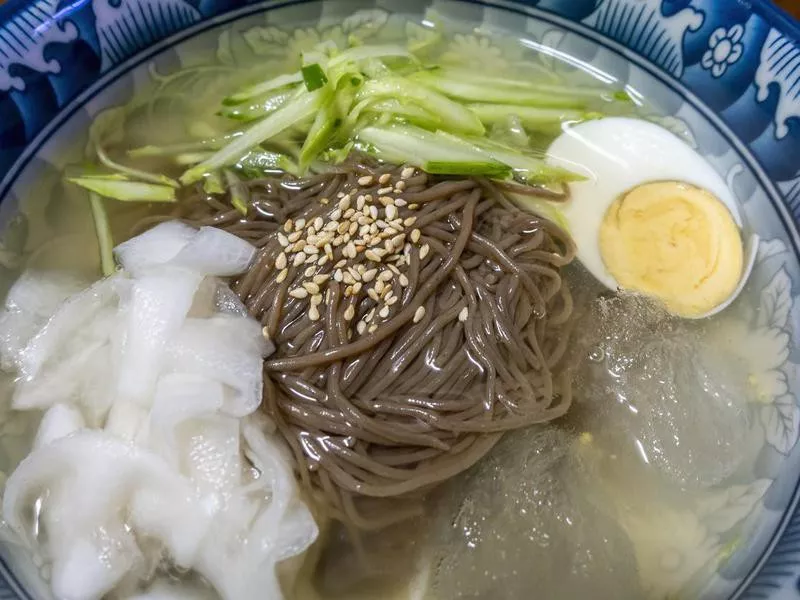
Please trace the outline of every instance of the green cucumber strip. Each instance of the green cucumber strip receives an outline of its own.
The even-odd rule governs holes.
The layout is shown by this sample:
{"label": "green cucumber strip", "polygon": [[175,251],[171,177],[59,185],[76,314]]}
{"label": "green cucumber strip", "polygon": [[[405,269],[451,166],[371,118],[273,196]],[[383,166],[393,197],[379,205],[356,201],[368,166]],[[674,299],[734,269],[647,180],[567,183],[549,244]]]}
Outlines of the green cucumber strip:
{"label": "green cucumber strip", "polygon": [[116,271],[116,266],[113,255],[113,247],[114,245],[108,215],[101,197],[94,192],[90,192],[89,197],[90,208],[94,223],[97,237],[102,272],[104,276],[108,276],[112,274]]}
{"label": "green cucumber strip", "polygon": [[402,103],[394,99],[378,100],[365,108],[367,112],[386,115],[393,115],[405,119],[410,123],[421,127],[425,129],[439,129],[442,125],[441,119],[436,115],[431,114],[423,108],[411,103]]}
{"label": "green cucumber strip", "polygon": [[412,80],[437,91],[449,97],[466,102],[482,102],[516,104],[525,106],[546,107],[585,108],[588,103],[588,98],[572,95],[560,95],[549,92],[492,86],[473,83],[441,77],[436,72],[426,71],[420,71],[409,76]]}
{"label": "green cucumber strip", "polygon": [[473,145],[476,150],[483,153],[495,161],[505,164],[513,170],[515,178],[528,184],[549,183],[558,183],[583,180],[583,176],[572,172],[564,168],[550,165],[541,158],[522,152],[515,148],[484,138],[468,138],[463,140],[444,132],[439,132],[443,137],[465,142]]}
{"label": "green cucumber strip", "polygon": [[379,98],[391,98],[404,102],[412,102],[424,107],[428,111],[441,119],[444,128],[456,132],[477,135],[483,135],[485,130],[479,118],[464,106],[425,86],[405,78],[391,76],[383,79],[366,81],[356,96],[356,102],[372,97]]}
{"label": "green cucumber strip", "polygon": [[203,186],[204,191],[208,194],[224,194],[225,190],[219,173],[215,172],[211,172],[206,177]]}
{"label": "green cucumber strip", "polygon": [[629,99],[628,95],[623,90],[621,97],[618,90],[612,90],[607,87],[589,86],[570,86],[559,84],[535,82],[525,79],[516,79],[483,74],[468,69],[448,66],[430,69],[425,72],[431,76],[437,76],[450,81],[456,81],[473,85],[488,86],[495,88],[509,88],[519,90],[523,90],[576,98],[593,99]]}
{"label": "green cucumber strip", "polygon": [[159,185],[164,185],[178,189],[179,185],[178,182],[162,174],[155,174],[135,168],[122,165],[110,159],[99,144],[95,144],[95,151],[101,163],[110,169],[131,178]]}
{"label": "green cucumber strip", "polygon": [[266,173],[282,171],[299,176],[300,171],[296,163],[288,156],[281,153],[258,149],[249,152],[235,163],[234,167],[244,178],[254,178],[263,177]]}
{"label": "green cucumber strip", "polygon": [[349,62],[357,63],[358,62],[371,59],[378,59],[388,57],[402,57],[410,60],[414,60],[413,56],[407,49],[397,45],[376,45],[360,46],[348,49],[329,60],[327,67],[331,68],[344,63]]}
{"label": "green cucumber strip", "polygon": [[95,178],[72,177],[66,180],[80,186],[103,197],[123,201],[160,202],[173,202],[177,201],[174,188],[170,186],[131,181],[113,181]]}
{"label": "green cucumber strip", "polygon": [[232,120],[247,123],[260,119],[271,114],[283,106],[293,98],[296,93],[294,89],[290,89],[270,94],[248,104],[240,104],[236,106],[224,106],[218,111],[218,115]]}
{"label": "green cucumber strip", "polygon": [[234,173],[226,169],[224,172],[231,196],[231,205],[244,216],[247,216],[249,203],[244,191],[240,180]]}
{"label": "green cucumber strip", "polygon": [[301,72],[289,74],[283,74],[264,82],[246,87],[231,95],[223,99],[222,105],[233,106],[245,102],[251,99],[265,94],[268,92],[303,82],[303,76]]}
{"label": "green cucumber strip", "polygon": [[360,131],[357,136],[362,148],[392,162],[413,164],[431,172],[454,174],[479,174],[497,177],[509,176],[510,167],[492,159],[469,144],[454,136],[445,137],[438,132],[431,132],[409,125],[393,125],[384,127],[370,126]]}
{"label": "green cucumber strip", "polygon": [[215,170],[233,163],[251,149],[273,137],[297,123],[311,116],[318,110],[321,97],[320,90],[309,93],[304,93],[253,126],[243,134],[202,163],[185,172],[180,179],[181,183],[188,184],[198,180],[209,170]]}
{"label": "green cucumber strip", "polygon": [[506,104],[475,103],[467,105],[468,109],[484,123],[492,123],[504,122],[511,116],[516,116],[524,126],[534,128],[545,126],[558,126],[565,121],[579,121],[594,118],[601,114],[577,110],[557,108],[544,108]]}

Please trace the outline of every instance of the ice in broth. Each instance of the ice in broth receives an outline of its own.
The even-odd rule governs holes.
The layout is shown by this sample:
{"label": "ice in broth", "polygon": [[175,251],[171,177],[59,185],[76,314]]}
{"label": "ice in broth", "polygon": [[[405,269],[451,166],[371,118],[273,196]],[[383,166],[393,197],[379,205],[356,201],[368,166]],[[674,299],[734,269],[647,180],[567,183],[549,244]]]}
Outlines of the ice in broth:
{"label": "ice in broth", "polygon": [[[297,71],[301,55],[188,68],[154,76],[153,86],[125,107],[104,112],[90,131],[98,174],[72,167],[65,175],[93,191],[90,206],[84,189],[65,181],[52,201],[29,198],[5,237],[9,274],[34,281],[29,293],[18,281],[1,325],[8,408],[21,387],[16,361],[65,300],[81,293],[103,270],[116,271],[107,241],[97,243],[98,221],[115,245],[178,217],[190,226],[216,227],[259,248],[252,263],[236,271],[233,240],[194,247],[201,253],[226,252],[223,268],[211,256],[197,269],[201,280],[186,322],[256,318],[278,353],[259,348],[249,355],[266,360],[264,422],[254,412],[224,413],[219,423],[240,419],[231,437],[242,450],[241,488],[267,461],[258,434],[277,447],[275,462],[295,472],[291,500],[309,509],[319,529],[315,544],[289,554],[274,593],[289,598],[495,598],[524,598],[534,588],[544,597],[668,597],[701,589],[708,575],[737,543],[738,529],[715,535],[715,551],[689,564],[669,565],[669,557],[691,556],[696,539],[675,534],[673,524],[692,520],[753,461],[747,403],[752,395],[735,374],[737,363],[720,341],[725,325],[743,317],[735,304],[720,318],[696,321],[677,318],[652,298],[606,290],[575,261],[557,202],[571,178],[538,159],[564,128],[605,115],[654,116],[649,107],[635,105],[611,87],[600,89],[592,77],[559,64],[550,71],[523,60],[505,74],[508,97],[477,99],[492,82],[462,80],[468,67],[447,43],[464,34],[500,47],[508,41],[429,14],[422,38],[407,39],[406,17],[395,15],[376,38],[338,42],[367,49],[351,85],[399,85],[358,108],[357,89],[340,118],[362,132],[357,144],[339,143],[304,155],[319,112],[316,107],[286,131],[216,169],[216,156],[288,103],[326,87],[334,71],[318,68],[342,49],[325,42],[302,57],[308,68],[299,80],[254,92],[250,85]],[[280,266],[301,214],[308,214],[316,235],[360,203],[368,208],[349,235],[365,237],[372,222],[411,219],[374,245],[398,256],[394,263],[367,258],[342,269],[342,331],[320,329],[317,306],[330,307],[319,286],[335,284],[337,272],[318,262],[326,246],[307,254],[316,260]],[[109,594],[123,599],[144,591],[227,598],[247,593],[199,561],[163,566],[161,546],[142,567],[129,572]],[[367,338],[398,316],[405,305],[414,308],[400,333],[418,326],[441,330],[402,365],[417,390],[369,378],[377,368],[389,379],[415,340],[412,335],[343,363],[341,374],[303,357]],[[459,267],[465,276],[440,281],[436,300],[413,306],[414,295],[439,271],[469,220],[485,246],[472,246]],[[516,381],[543,405],[503,396],[508,426],[482,425],[481,399],[493,393],[495,380]],[[3,465],[9,476],[26,453],[43,445],[37,410],[24,411],[17,400],[12,419],[33,424]],[[545,80],[556,97],[567,84],[592,98],[576,106],[538,106],[544,99],[512,83]],[[384,402],[387,417],[360,423],[367,401],[344,407],[327,404],[334,376],[356,396]],[[174,257],[149,258],[155,247],[140,242],[141,257],[115,253],[134,283],[142,263],[170,271]],[[386,302],[345,308],[355,286],[379,293],[394,283]],[[284,269],[296,279],[282,314],[271,305]],[[524,269],[536,273],[540,305],[534,295],[515,306]],[[418,70],[387,46],[410,47],[417,62],[438,68]],[[163,231],[158,244],[187,244],[193,234]],[[103,428],[112,414],[99,409],[79,427]],[[565,315],[535,333],[524,324],[543,315]],[[480,345],[458,357],[470,334],[495,355],[482,358]],[[214,297],[236,292],[233,315]],[[525,212],[501,196],[525,192],[526,185],[536,192],[517,198]],[[26,312],[25,331],[13,329],[19,306]],[[443,248],[440,262],[423,262],[437,243]],[[440,95],[453,103],[442,108],[453,124],[435,112]],[[318,456],[329,442],[338,459],[327,462]],[[496,146],[481,146],[472,119]],[[47,510],[48,482],[33,503]],[[522,331],[530,358],[516,359]],[[503,264],[492,253],[497,246],[516,261]],[[428,403],[391,403],[428,393]],[[143,183],[130,191],[96,184]],[[434,475],[414,480],[430,458]],[[414,143],[387,137],[393,126]],[[119,296],[119,319],[124,319],[125,293]],[[140,202],[159,192],[165,202]],[[451,454],[464,458],[448,472]],[[244,99],[231,99],[232,90],[245,90]],[[450,312],[453,318],[442,324],[435,317]]]}

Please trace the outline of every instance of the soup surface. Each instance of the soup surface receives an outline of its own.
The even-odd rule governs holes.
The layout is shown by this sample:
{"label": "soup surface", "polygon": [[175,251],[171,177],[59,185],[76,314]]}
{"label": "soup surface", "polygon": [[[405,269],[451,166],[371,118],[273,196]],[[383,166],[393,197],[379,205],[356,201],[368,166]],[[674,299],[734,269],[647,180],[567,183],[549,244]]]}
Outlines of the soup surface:
{"label": "soup surface", "polygon": [[750,325],[761,300],[748,279],[758,244],[736,197],[666,108],[588,63],[551,47],[430,9],[422,16],[371,10],[319,25],[288,17],[277,26],[257,15],[204,33],[136,72],[137,93],[93,114],[88,132],[74,137],[45,193],[23,197],[4,239],[3,265],[11,285],[0,321],[4,415],[4,535],[36,564],[42,592],[61,598],[422,598],[530,598],[656,598],[697,597],[759,523],[760,501],[770,481],[757,475],[764,435],[754,407],[766,401],[769,383],[753,372],[763,345]]}

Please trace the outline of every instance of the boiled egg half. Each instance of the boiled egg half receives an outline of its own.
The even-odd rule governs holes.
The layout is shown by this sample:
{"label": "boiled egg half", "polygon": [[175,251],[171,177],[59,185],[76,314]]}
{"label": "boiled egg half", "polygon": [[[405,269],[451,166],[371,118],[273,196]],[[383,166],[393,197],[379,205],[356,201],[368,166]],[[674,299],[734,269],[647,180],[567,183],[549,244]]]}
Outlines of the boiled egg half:
{"label": "boiled egg half", "polygon": [[659,299],[674,314],[690,318],[710,316],[727,306],[739,293],[751,272],[757,251],[758,236],[742,234],[743,223],[735,198],[724,180],[701,155],[672,133],[655,124],[639,119],[611,117],[578,124],[567,129],[553,142],[548,151],[548,162],[582,174],[586,179],[570,185],[570,199],[559,207],[577,247],[578,260],[601,282],[610,288],[637,292]]}

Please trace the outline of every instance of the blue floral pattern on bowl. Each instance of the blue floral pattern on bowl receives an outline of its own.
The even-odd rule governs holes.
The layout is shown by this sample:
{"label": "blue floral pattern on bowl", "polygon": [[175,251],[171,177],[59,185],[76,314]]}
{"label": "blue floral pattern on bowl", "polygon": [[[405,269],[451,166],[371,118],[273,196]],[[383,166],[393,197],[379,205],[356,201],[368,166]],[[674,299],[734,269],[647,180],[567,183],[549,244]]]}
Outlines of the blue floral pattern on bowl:
{"label": "blue floral pattern on bowl", "polygon": [[[745,217],[763,236],[751,285],[756,291],[737,308],[745,318],[726,329],[730,345],[751,345],[745,383],[754,390],[757,401],[750,404],[754,440],[762,450],[750,480],[727,488],[691,512],[663,514],[671,533],[693,547],[692,556],[638,557],[646,569],[659,569],[666,584],[680,584],[688,578],[687,565],[713,561],[715,568],[712,597],[800,599],[800,490],[800,404],[800,239],[797,232],[800,209],[800,26],[764,0],[433,0],[438,12],[481,23],[479,28],[454,35],[451,51],[490,69],[509,59],[535,60],[550,69],[556,56],[569,55],[603,76],[615,78],[633,93],[643,89],[665,116],[657,120],[701,151],[723,175],[742,203]],[[0,199],[0,220],[6,221],[26,191],[56,175],[64,164],[56,139],[59,130],[84,133],[93,115],[106,106],[131,96],[137,77],[150,77],[145,65],[152,60],[174,66],[185,59],[176,48],[218,25],[233,23],[241,34],[236,42],[223,33],[210,56],[219,66],[232,66],[243,51],[268,59],[311,47],[321,39],[367,38],[389,23],[390,0],[275,0],[260,2],[233,0],[10,0],[0,7]],[[4,554],[0,563],[0,600],[45,596],[41,589],[22,589],[12,556]],[[764,508],[768,519],[752,529],[747,549],[742,549],[725,535],[732,526],[748,522],[756,505]],[[522,46],[494,47],[493,28],[509,28],[523,35]],[[0,414],[0,448],[4,438],[24,431],[12,414]],[[411,37],[428,34],[409,21],[405,30]],[[643,536],[652,535],[644,522],[631,527]],[[407,9],[417,11],[432,2],[420,0]],[[286,24],[298,21],[308,23],[297,31]]]}

